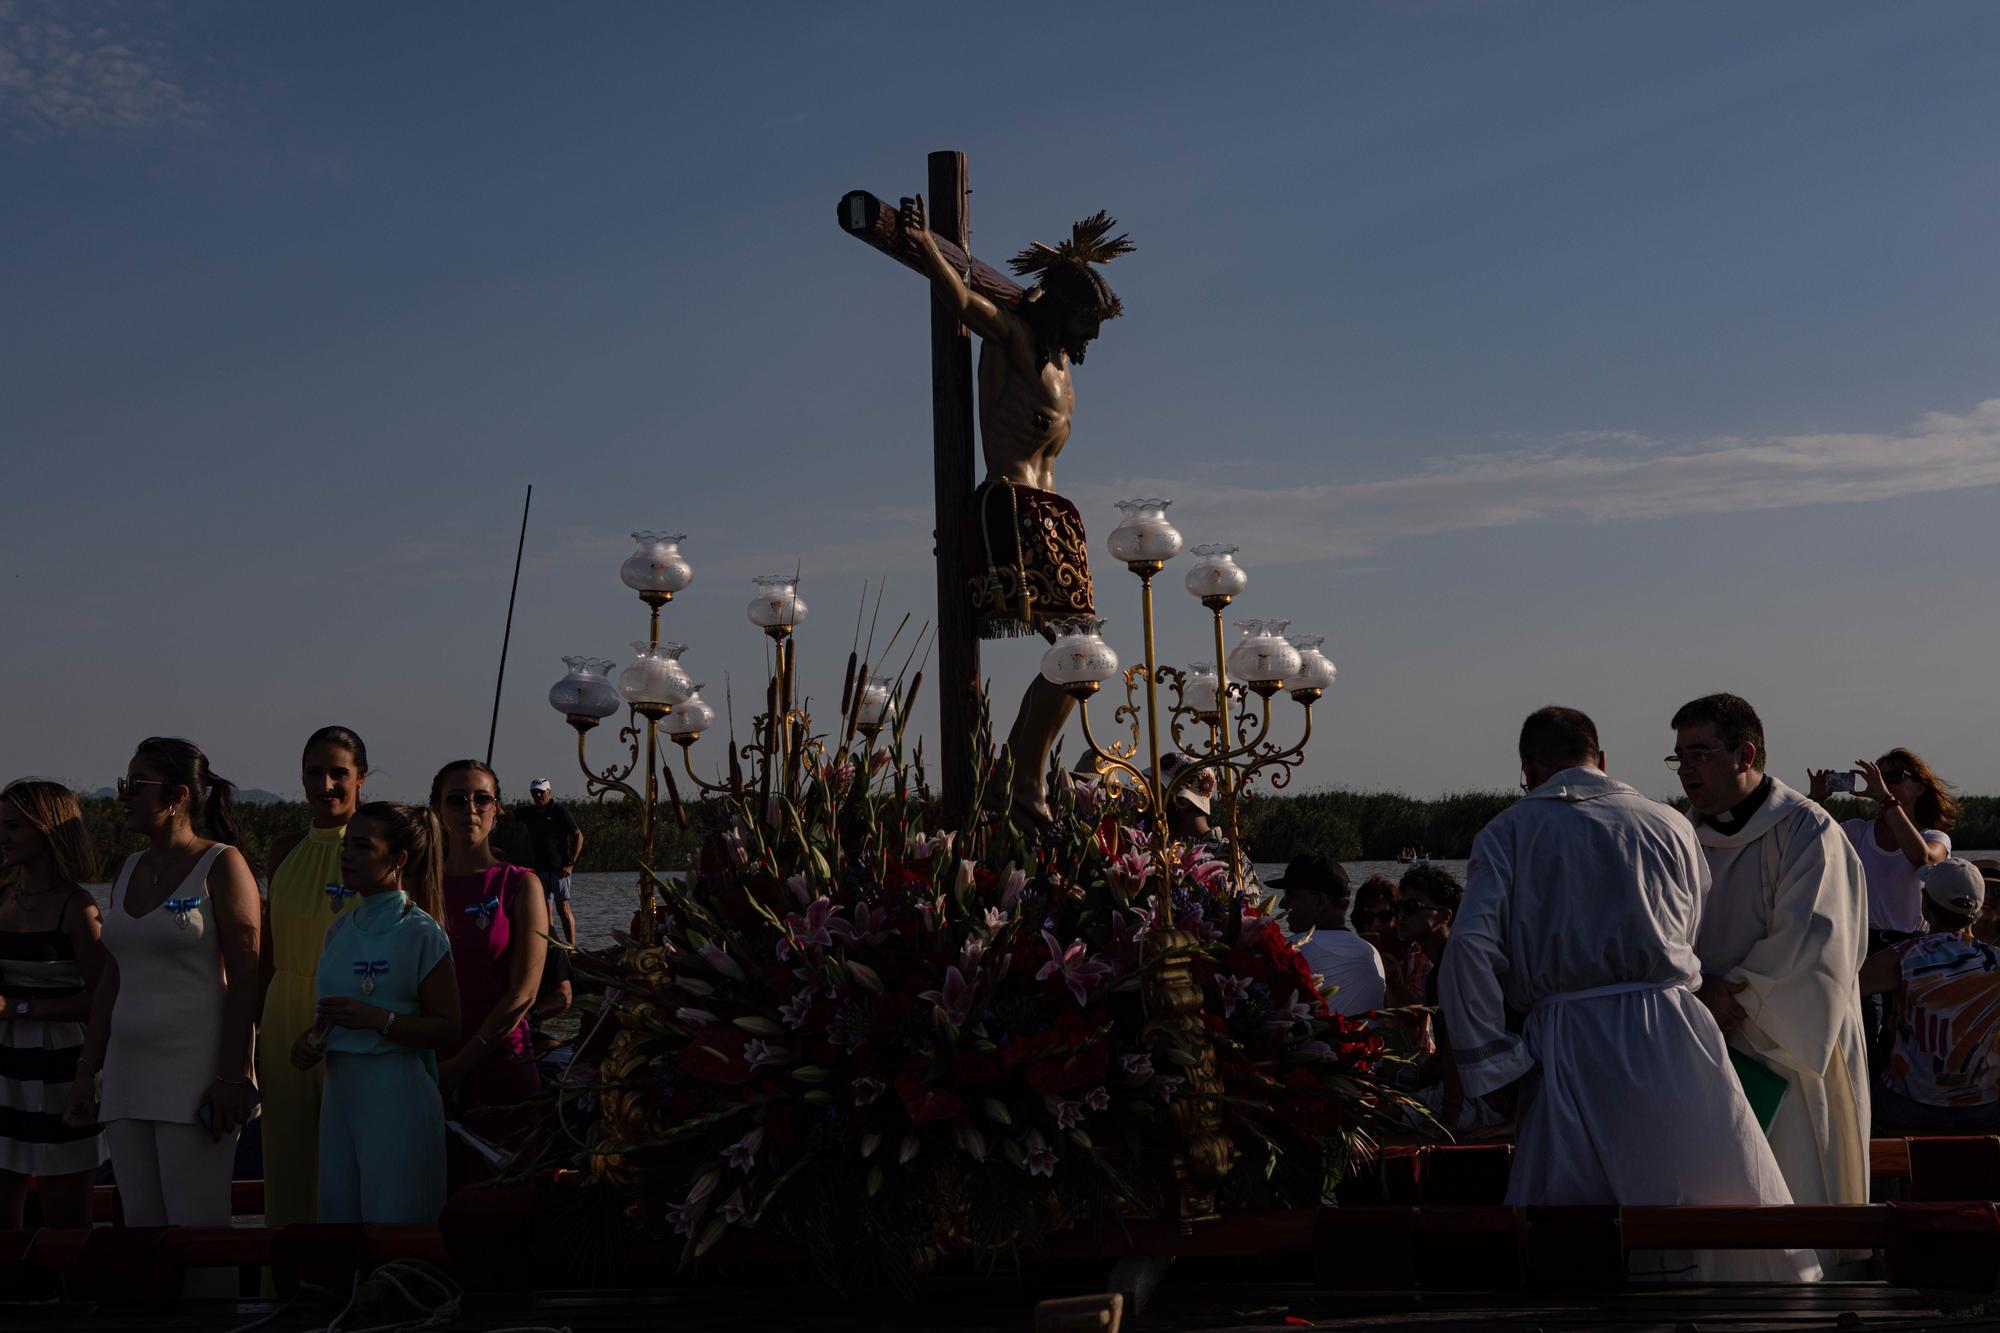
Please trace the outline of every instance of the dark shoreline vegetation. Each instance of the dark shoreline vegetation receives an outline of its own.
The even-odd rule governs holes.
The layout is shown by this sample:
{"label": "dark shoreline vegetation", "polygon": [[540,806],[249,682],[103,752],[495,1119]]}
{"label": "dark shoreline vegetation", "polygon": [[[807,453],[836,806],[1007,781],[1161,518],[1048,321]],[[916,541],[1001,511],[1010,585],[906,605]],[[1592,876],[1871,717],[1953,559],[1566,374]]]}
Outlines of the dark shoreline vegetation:
{"label": "dark shoreline vegetation", "polygon": [[[1255,860],[1281,863],[1304,851],[1317,851],[1343,861],[1394,861],[1403,849],[1417,847],[1440,859],[1465,859],[1479,829],[1518,798],[1512,793],[1465,792],[1425,799],[1394,793],[1336,789],[1293,795],[1256,795],[1245,800],[1241,813],[1242,832]],[[578,872],[624,872],[636,867],[641,857],[638,831],[623,802],[566,801],[587,839]],[[246,853],[259,875],[266,873],[265,853],[274,837],[306,827],[310,816],[302,801],[238,806]],[[91,797],[83,799],[85,817],[103,859],[102,873],[108,878],[125,856],[141,847],[140,839],[124,831],[118,805],[112,798]],[[662,807],[655,856],[656,866],[683,865],[705,829],[719,827],[721,807],[706,803],[688,806],[689,829],[678,828],[669,809]],[[2000,848],[2000,796],[1965,796],[1953,844],[1968,849]],[[520,825],[510,817],[495,831],[496,846],[511,857],[521,851]],[[1835,798],[1828,807],[1837,820],[1873,814],[1871,802]]]}

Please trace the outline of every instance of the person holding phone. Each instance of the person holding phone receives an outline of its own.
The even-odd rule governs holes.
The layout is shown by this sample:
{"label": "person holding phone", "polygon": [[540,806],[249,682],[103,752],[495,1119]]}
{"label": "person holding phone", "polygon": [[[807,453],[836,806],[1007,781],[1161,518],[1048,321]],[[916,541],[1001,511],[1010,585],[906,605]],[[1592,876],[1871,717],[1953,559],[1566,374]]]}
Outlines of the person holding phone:
{"label": "person holding phone", "polygon": [[231,1177],[236,1139],[258,1106],[252,1066],[252,1036],[258,999],[259,895],[250,867],[238,850],[230,783],[213,773],[202,750],[184,739],[156,737],[140,743],[117,787],[127,829],[144,837],[147,846],[123,862],[102,918],[105,959],[64,1120],[72,1126],[103,1122],[127,1226],[228,1226],[231,1219]]}
{"label": "person holding phone", "polygon": [[[1959,810],[1953,792],[1914,751],[1900,747],[1883,754],[1875,763],[1858,759],[1854,776],[1862,786],[1862,795],[1876,803],[1876,817],[1843,820],[1839,826],[1860,859],[1866,877],[1868,908],[1868,952],[1870,956],[1926,932],[1922,870],[1952,855],[1951,833]],[[1864,997],[1864,1018],[1870,1074],[1879,1082],[1886,1070],[1893,1034],[1891,998],[1878,992]],[[1823,805],[1841,775],[1830,770],[1808,770],[1811,799]]]}
{"label": "person holding phone", "polygon": [[[1913,750],[1896,747],[1874,762],[1858,759],[1856,769],[1866,798],[1876,803],[1876,817],[1847,819],[1839,824],[1862,861],[1867,880],[1870,936],[1893,932],[1894,938],[1871,941],[1871,953],[1924,930],[1923,890],[1919,870],[1950,857],[1958,807],[1954,793]],[[1832,770],[1808,770],[1811,799],[1824,806],[1837,774]]]}
{"label": "person holding phone", "polygon": [[361,805],[347,822],[340,858],[341,883],[358,894],[358,905],[328,926],[316,970],[316,1019],[293,1043],[290,1062],[301,1071],[326,1066],[319,1126],[317,1216],[323,1223],[434,1224],[446,1197],[445,1130],[434,1051],[456,1044],[460,1029],[458,986],[447,935],[436,919],[442,912],[442,838],[432,811],[384,801]]}

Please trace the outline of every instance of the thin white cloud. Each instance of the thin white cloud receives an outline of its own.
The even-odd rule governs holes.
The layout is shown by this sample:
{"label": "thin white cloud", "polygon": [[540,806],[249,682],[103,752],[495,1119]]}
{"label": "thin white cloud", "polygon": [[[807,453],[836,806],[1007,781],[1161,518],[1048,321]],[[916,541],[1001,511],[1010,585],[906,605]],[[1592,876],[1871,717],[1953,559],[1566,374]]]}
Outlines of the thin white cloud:
{"label": "thin white cloud", "polygon": [[1366,557],[1398,538],[1549,522],[1611,522],[1696,514],[1720,514],[1866,501],[2000,484],[2000,399],[1988,399],[1966,415],[1930,412],[1900,432],[1799,435],[1756,439],[1714,438],[1692,446],[1663,446],[1627,432],[1574,432],[1521,449],[1468,455],[1407,476],[1357,482],[1266,488],[1150,476],[1131,476],[1113,485],[1079,488],[1074,497],[1090,519],[1109,513],[1113,500],[1130,494],[1176,496],[1175,516],[1185,532],[1228,535],[1247,546],[1252,532],[1260,565]]}
{"label": "thin white cloud", "polygon": [[85,28],[66,22],[64,9],[0,2],[0,113],[17,141],[29,143],[64,137],[133,139],[160,128],[199,128],[209,121],[209,108],[179,79],[164,43],[132,32],[120,33],[103,26]]}

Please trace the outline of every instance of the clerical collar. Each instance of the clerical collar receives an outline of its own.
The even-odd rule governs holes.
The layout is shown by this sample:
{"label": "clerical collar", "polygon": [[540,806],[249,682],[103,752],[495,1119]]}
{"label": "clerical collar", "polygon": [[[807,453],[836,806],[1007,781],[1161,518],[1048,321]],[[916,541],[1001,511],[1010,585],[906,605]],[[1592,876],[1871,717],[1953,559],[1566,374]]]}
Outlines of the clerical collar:
{"label": "clerical collar", "polygon": [[1752,793],[1729,810],[1718,815],[1701,815],[1701,821],[1725,834],[1734,834],[1758,811],[1768,798],[1773,788],[1773,780],[1768,774]]}

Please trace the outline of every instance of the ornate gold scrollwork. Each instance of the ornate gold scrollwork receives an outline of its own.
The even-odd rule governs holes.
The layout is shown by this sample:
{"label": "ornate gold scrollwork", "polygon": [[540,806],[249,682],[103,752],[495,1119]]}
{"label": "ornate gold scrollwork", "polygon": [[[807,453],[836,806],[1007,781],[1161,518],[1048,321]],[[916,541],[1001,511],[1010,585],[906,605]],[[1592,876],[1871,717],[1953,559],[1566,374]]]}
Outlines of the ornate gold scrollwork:
{"label": "ornate gold scrollwork", "polygon": [[1223,1090],[1214,1041],[1202,1019],[1203,991],[1193,978],[1190,957],[1201,945],[1193,935],[1173,929],[1148,934],[1147,952],[1166,956],[1148,972],[1144,988],[1151,1017],[1140,1033],[1144,1042],[1162,1041],[1193,1060],[1177,1067],[1185,1088],[1167,1104],[1167,1114],[1182,1144],[1170,1162],[1174,1212],[1184,1235],[1191,1232],[1195,1222],[1219,1216],[1217,1193],[1237,1158],[1235,1144],[1223,1133],[1220,1100]]}

